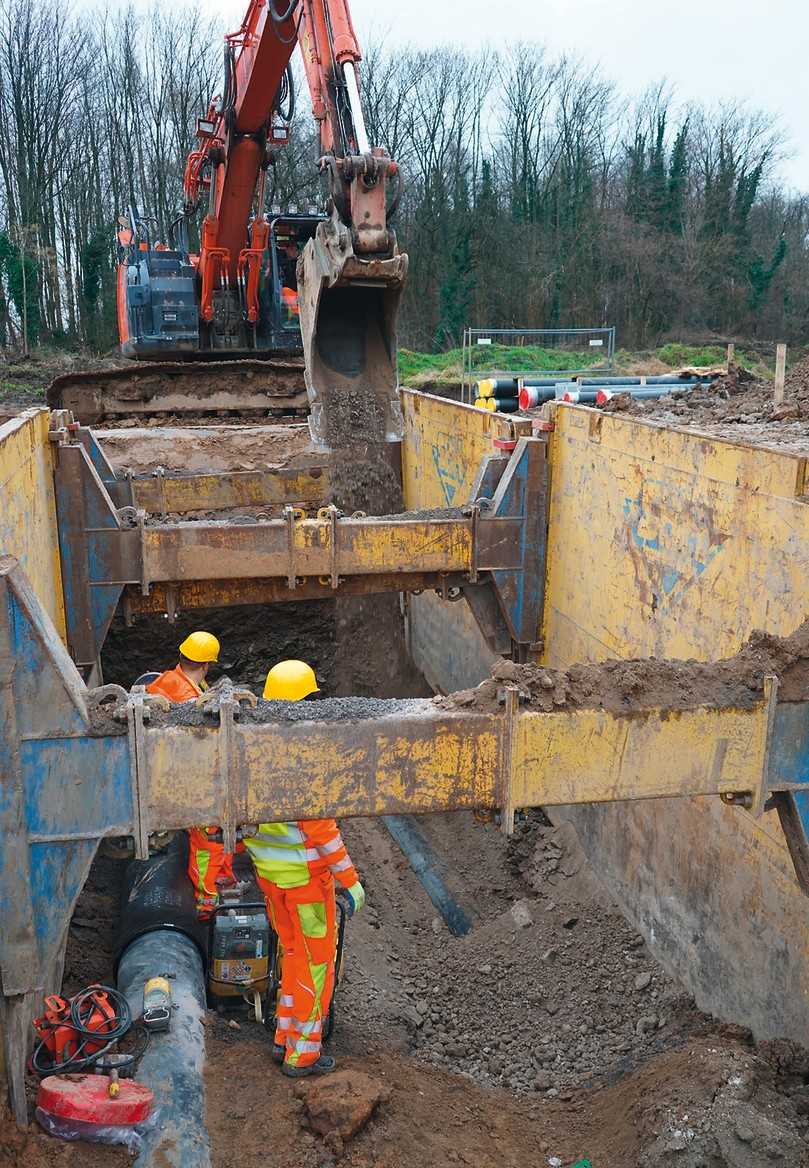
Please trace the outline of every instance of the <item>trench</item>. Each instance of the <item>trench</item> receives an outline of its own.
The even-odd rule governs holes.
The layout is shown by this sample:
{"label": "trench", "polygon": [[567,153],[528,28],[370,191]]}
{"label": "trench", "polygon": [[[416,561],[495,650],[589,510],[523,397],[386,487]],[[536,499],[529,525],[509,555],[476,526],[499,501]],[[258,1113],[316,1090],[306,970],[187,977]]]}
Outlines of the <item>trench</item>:
{"label": "trench", "polygon": [[[361,1088],[368,1077],[387,1092],[375,1119],[350,1144],[325,1143],[307,1126],[302,1103],[271,1065],[267,1031],[242,1016],[235,1027],[213,1014],[206,1025],[206,1105],[214,1168],[229,1168],[236,1157],[242,1168],[421,1167],[428,1162],[490,1166],[590,1159],[593,1168],[677,1162],[666,1115],[689,1115],[706,1163],[733,1168],[766,1163],[770,1157],[744,1160],[709,1145],[709,1131],[746,1122],[757,1140],[762,1129],[750,1098],[760,1091],[778,1125],[770,1144],[801,1164],[809,1131],[809,1066],[794,1049],[761,1053],[743,1031],[712,1022],[661,968],[604,890],[569,825],[553,826],[540,811],[522,817],[511,840],[466,812],[420,817],[418,828],[436,856],[448,891],[469,913],[471,928],[466,937],[452,937],[402,853],[379,821],[358,819],[340,824],[368,895],[367,907],[351,922],[331,1050]],[[408,657],[401,607],[395,596],[358,599],[195,611],[171,624],[161,617],[142,617],[129,629],[116,617],[103,653],[104,680],[127,686],[143,671],[174,665],[177,645],[192,628],[209,628],[222,642],[223,673],[259,693],[268,667],[290,655],[312,662],[326,695],[416,697],[430,692]],[[64,979],[66,993],[111,976],[124,863],[105,845],[93,865],[69,928]],[[745,1099],[716,1104],[729,1080],[740,1075],[752,1085]],[[127,1162],[112,1152],[93,1162],[104,1166]],[[362,471],[368,483],[378,474],[373,466]]]}
{"label": "trench", "polygon": [[[419,830],[437,856],[447,889],[469,912],[471,931],[464,937],[453,937],[381,821],[357,819],[340,824],[368,894],[368,906],[349,924],[344,975],[335,1002],[336,1024],[330,1050],[364,1090],[367,1075],[393,1093],[378,1119],[337,1157],[307,1127],[292,1089],[271,1067],[269,1033],[243,1014],[223,1018],[211,1012],[206,1027],[206,1117],[214,1168],[230,1166],[235,1145],[243,1168],[281,1168],[289,1163],[280,1147],[267,1152],[268,1132],[294,1142],[296,1163],[308,1168],[385,1163],[420,1168],[427,1159],[489,1166],[522,1162],[542,1146],[569,1164],[588,1153],[594,1168],[643,1163],[641,1151],[661,1143],[663,1106],[679,1104],[709,1118],[722,1082],[746,1072],[777,1102],[782,1144],[805,1147],[809,1124],[795,1109],[809,1090],[799,1061],[775,1071],[744,1032],[712,1022],[657,964],[603,889],[568,825],[555,827],[538,811],[521,817],[511,840],[466,812],[419,817]],[[292,654],[314,662],[326,696],[341,692],[339,606],[332,601],[249,609],[213,610],[182,617],[175,625],[151,616],[128,629],[116,622],[104,653],[105,678],[127,685],[139,671],[172,663],[178,641],[193,627],[209,627],[221,638],[227,674],[257,690],[271,661]],[[124,864],[104,847],[97,856],[70,923],[63,989],[71,993],[95,980],[111,979]],[[397,657],[387,641],[376,682],[386,686],[385,696],[409,697],[415,675],[400,627]],[[743,1160],[715,1158],[716,1168],[739,1168]],[[411,1147],[413,1115],[422,1129]],[[377,1158],[393,1143],[394,1160]],[[119,1163],[112,1151],[103,1167]]]}

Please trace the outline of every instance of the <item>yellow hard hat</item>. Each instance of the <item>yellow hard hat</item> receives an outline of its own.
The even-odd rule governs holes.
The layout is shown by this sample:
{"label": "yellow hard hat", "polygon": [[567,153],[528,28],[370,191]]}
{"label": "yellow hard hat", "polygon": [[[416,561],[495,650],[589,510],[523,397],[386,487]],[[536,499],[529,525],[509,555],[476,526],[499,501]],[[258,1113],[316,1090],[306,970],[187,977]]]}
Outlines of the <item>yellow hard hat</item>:
{"label": "yellow hard hat", "polygon": [[220,650],[220,643],[214,635],[204,631],[194,631],[185,639],[179,647],[180,654],[188,660],[198,663],[218,662]]}
{"label": "yellow hard hat", "polygon": [[265,683],[263,694],[264,700],[279,700],[296,701],[301,700],[314,693],[320,692],[314,670],[307,663],[297,660],[285,660],[273,666],[268,673]]}

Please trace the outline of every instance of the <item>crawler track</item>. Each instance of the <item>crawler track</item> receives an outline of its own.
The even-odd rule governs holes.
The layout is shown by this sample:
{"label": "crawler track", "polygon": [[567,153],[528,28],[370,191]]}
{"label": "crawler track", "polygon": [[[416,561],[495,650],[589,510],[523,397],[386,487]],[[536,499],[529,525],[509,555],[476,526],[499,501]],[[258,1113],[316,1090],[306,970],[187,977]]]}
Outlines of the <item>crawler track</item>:
{"label": "crawler track", "polygon": [[303,361],[292,358],[286,359],[140,364],[109,370],[96,370],[66,374],[56,377],[47,390],[47,403],[52,408],[67,408],[84,424],[112,423],[121,418],[168,416],[179,420],[236,415],[244,419],[288,416],[305,417],[308,413]]}

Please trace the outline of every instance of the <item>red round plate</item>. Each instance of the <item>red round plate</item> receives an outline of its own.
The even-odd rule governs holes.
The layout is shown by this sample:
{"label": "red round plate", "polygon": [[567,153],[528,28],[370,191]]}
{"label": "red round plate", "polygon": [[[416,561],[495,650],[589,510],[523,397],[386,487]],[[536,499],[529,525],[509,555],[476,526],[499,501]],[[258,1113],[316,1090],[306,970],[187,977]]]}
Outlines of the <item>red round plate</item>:
{"label": "red round plate", "polygon": [[54,1116],[64,1119],[92,1123],[105,1126],[134,1125],[144,1121],[150,1114],[154,1096],[150,1089],[130,1080],[120,1080],[118,1096],[110,1097],[108,1091],[110,1080],[108,1076],[102,1075],[68,1074],[48,1076],[40,1082],[37,1099],[37,1106]]}

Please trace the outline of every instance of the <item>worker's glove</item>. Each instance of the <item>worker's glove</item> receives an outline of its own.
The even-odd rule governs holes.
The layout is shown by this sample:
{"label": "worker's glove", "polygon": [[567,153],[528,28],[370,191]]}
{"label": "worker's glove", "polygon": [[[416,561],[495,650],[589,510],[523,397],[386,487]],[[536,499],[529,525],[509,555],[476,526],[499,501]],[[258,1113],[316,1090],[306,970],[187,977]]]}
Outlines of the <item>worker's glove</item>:
{"label": "worker's glove", "polygon": [[365,902],[365,892],[361,883],[357,881],[349,888],[339,887],[337,894],[343,903],[348,916],[351,917],[354,913],[362,908]]}

